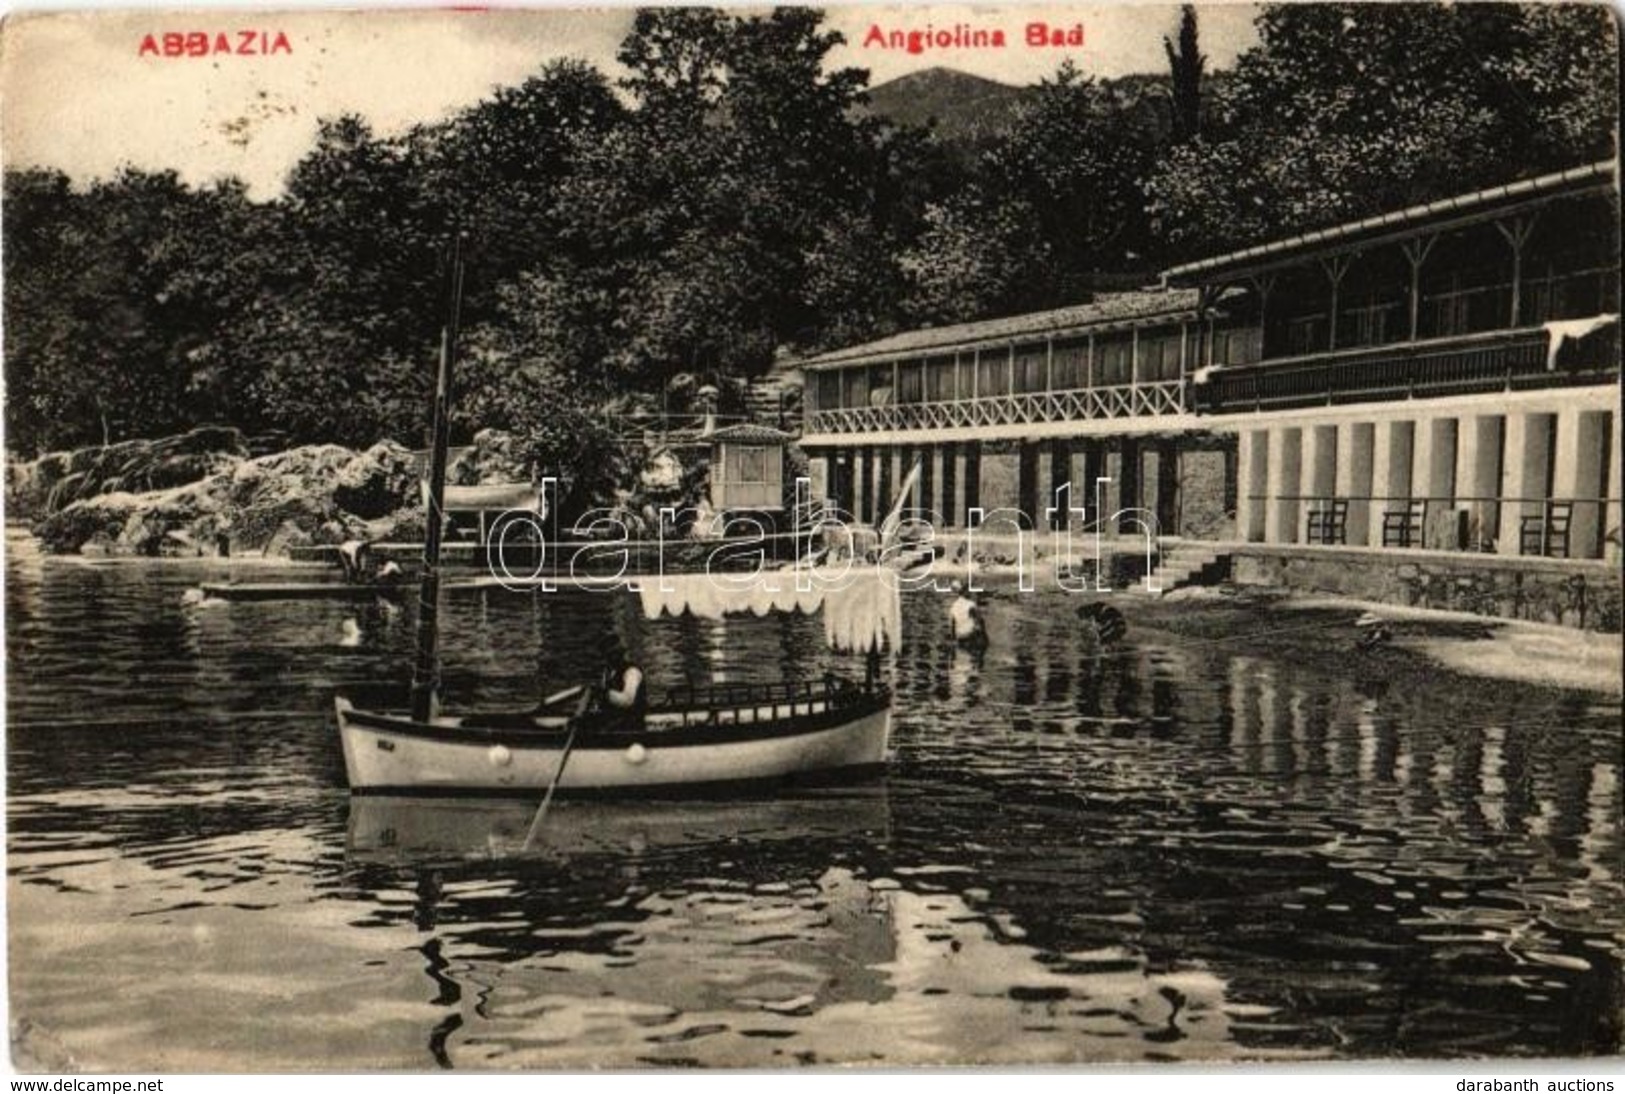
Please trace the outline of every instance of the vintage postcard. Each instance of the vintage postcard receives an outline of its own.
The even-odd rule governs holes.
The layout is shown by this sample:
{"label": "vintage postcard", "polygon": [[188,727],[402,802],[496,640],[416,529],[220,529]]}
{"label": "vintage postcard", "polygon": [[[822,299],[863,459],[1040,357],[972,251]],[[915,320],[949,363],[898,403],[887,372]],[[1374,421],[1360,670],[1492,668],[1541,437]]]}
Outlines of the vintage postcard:
{"label": "vintage postcard", "polygon": [[1288,3],[285,11],[179,9],[11,14],[2,28],[7,1002],[12,1067],[44,1074],[1272,1063],[1614,1059],[1625,1041],[1625,845],[1622,841],[1619,26],[1604,5]]}

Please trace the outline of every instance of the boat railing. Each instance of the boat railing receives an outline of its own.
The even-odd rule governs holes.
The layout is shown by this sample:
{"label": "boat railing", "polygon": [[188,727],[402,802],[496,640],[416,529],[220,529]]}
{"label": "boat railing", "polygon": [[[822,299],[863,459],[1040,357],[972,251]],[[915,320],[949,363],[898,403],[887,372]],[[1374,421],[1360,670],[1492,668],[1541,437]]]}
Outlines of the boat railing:
{"label": "boat railing", "polygon": [[680,714],[683,727],[712,723],[727,724],[749,724],[815,714],[850,706],[872,695],[872,691],[850,680],[831,675],[818,680],[761,683],[723,682],[684,685],[667,689],[652,712],[663,715],[662,721]]}

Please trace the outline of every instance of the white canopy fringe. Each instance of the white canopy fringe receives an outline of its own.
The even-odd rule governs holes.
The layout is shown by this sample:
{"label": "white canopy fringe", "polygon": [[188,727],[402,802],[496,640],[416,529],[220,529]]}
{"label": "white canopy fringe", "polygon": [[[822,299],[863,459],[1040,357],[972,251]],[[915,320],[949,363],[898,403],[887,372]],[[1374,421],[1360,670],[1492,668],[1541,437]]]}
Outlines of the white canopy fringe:
{"label": "white canopy fringe", "polygon": [[698,618],[718,620],[729,614],[749,613],[756,616],[797,611],[808,614],[823,608],[826,640],[833,649],[859,653],[888,646],[897,650],[901,635],[900,602],[896,573],[876,567],[816,573],[811,591],[797,591],[797,575],[790,571],[759,574],[744,580],[723,575],[697,574],[672,575],[641,581],[639,592],[644,617],[653,620],[664,614],[677,616],[687,612]]}

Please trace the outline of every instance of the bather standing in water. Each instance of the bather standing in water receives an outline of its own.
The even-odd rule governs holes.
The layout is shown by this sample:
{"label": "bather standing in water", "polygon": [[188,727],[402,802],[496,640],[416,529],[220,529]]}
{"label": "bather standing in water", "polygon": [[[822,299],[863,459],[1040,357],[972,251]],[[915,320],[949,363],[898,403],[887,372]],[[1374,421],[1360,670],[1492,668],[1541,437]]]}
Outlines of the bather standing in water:
{"label": "bather standing in water", "polygon": [[361,584],[370,581],[373,575],[372,548],[367,541],[351,539],[339,544],[337,550],[345,581],[351,584]]}
{"label": "bather standing in water", "polygon": [[948,609],[949,618],[956,643],[973,649],[981,649],[986,647],[988,640],[981,607],[977,600],[962,582],[955,581],[952,587],[956,597]]}

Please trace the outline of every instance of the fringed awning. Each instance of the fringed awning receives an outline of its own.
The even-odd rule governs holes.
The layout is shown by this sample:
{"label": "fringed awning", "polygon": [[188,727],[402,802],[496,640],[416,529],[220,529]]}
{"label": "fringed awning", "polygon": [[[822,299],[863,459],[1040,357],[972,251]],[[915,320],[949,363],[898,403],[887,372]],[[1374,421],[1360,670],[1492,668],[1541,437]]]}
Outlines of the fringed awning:
{"label": "fringed awning", "polygon": [[717,620],[729,614],[750,614],[761,617],[776,613],[824,611],[826,640],[833,650],[862,653],[874,649],[899,647],[901,625],[897,575],[888,569],[855,567],[843,572],[838,567],[814,572],[811,590],[797,590],[797,574],[789,570],[749,576],[686,574],[644,579],[639,589],[643,613],[651,621],[664,614],[679,616],[686,612],[698,618]]}

